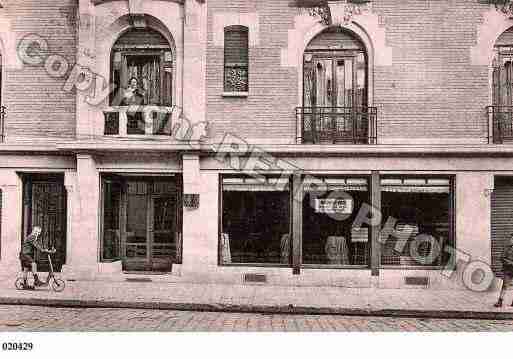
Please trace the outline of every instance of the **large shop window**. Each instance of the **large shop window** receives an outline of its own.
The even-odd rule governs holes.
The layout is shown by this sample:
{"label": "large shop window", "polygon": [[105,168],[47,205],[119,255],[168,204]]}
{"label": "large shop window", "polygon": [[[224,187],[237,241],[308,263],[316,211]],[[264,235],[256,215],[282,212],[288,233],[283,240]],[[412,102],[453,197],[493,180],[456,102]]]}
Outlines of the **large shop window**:
{"label": "large shop window", "polygon": [[234,92],[243,93],[248,92],[249,87],[248,83],[249,39],[249,31],[247,27],[238,25],[229,26],[224,29],[224,92]]}
{"label": "large shop window", "polygon": [[452,233],[452,191],[451,178],[396,178],[383,178],[381,182],[382,204],[383,226],[388,221],[395,220],[395,233],[400,235],[391,236],[386,240],[381,237],[382,245],[381,264],[395,266],[437,266],[446,265],[450,256],[442,249],[448,245],[454,245],[454,239]]}
{"label": "large shop window", "polygon": [[343,266],[369,266],[370,243],[369,228],[365,226],[358,230],[353,228],[353,223],[360,207],[365,203],[369,203],[368,178],[340,178],[328,177],[321,180],[316,178],[316,186],[304,185],[306,191],[303,202],[303,209],[302,260],[303,264]]}
{"label": "large shop window", "polygon": [[222,182],[222,228],[220,246],[220,264],[240,263],[267,264],[289,264],[291,243],[290,238],[290,200],[289,179],[268,177],[263,180],[251,178],[233,177],[223,177]]}

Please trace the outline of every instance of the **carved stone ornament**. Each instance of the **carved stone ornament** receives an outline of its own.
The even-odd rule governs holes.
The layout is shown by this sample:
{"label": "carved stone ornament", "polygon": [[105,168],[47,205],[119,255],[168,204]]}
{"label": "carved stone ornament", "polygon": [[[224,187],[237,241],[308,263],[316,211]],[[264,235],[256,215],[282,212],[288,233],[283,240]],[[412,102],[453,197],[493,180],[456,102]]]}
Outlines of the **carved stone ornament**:
{"label": "carved stone ornament", "polygon": [[299,6],[304,6],[307,10],[309,15],[319,19],[319,21],[326,25],[342,25],[347,24],[352,21],[353,17],[369,10],[370,1],[360,0],[335,0],[331,1],[327,0],[323,1],[317,1],[317,5],[312,6],[313,1],[306,1],[304,4],[298,0]]}
{"label": "carved stone ornament", "polygon": [[480,3],[490,4],[494,4],[497,11],[499,11],[503,13],[509,17],[513,17],[513,0],[479,0]]}

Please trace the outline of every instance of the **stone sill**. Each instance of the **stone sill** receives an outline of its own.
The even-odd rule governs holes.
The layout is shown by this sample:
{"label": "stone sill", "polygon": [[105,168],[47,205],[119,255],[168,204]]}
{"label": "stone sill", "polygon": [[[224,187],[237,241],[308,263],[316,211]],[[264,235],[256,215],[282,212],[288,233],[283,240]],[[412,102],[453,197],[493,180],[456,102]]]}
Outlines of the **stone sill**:
{"label": "stone sill", "polygon": [[222,95],[222,97],[235,98],[246,98],[249,96],[249,92],[223,92]]}

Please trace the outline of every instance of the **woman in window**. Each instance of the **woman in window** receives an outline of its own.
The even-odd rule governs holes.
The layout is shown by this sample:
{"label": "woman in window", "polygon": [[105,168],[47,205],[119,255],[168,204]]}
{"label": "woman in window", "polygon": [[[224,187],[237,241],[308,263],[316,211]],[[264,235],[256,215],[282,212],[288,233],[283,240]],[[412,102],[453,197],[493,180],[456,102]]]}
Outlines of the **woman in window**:
{"label": "woman in window", "polygon": [[122,97],[120,105],[123,106],[141,105],[145,105],[144,100],[145,96],[144,95],[144,90],[140,89],[139,82],[137,78],[131,77],[128,83],[128,87],[123,90]]}

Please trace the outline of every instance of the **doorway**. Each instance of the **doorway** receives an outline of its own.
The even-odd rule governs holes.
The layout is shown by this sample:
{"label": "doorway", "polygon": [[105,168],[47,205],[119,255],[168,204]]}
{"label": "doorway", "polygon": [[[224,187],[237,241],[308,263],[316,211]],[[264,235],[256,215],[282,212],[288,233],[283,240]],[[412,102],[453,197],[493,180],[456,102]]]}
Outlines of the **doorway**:
{"label": "doorway", "polygon": [[172,263],[179,263],[181,256],[181,207],[180,184],[178,179],[174,177],[135,177],[110,175],[102,177],[103,219],[102,260],[107,261],[121,260],[125,271],[148,271],[167,272],[171,271]]}
{"label": "doorway", "polygon": [[[63,174],[22,174],[23,188],[23,237],[25,238],[32,230],[34,226],[39,226],[42,228],[41,237],[43,246],[47,248],[55,248],[56,252],[52,257],[53,266],[55,271],[60,271],[66,260],[66,207],[67,201]],[[43,253],[36,251],[35,258],[39,271],[49,271],[49,266],[47,256]]]}

